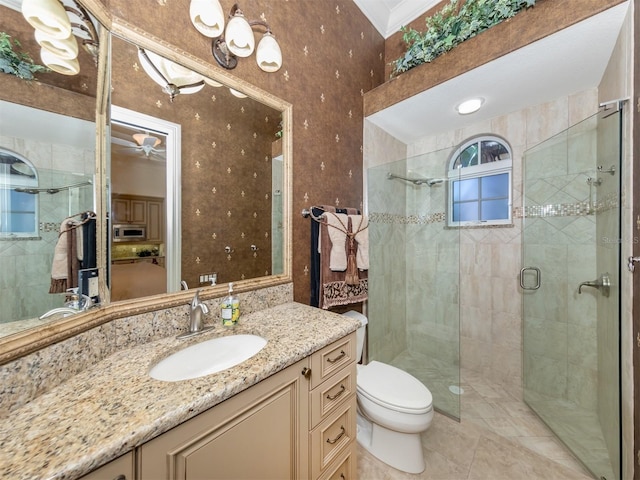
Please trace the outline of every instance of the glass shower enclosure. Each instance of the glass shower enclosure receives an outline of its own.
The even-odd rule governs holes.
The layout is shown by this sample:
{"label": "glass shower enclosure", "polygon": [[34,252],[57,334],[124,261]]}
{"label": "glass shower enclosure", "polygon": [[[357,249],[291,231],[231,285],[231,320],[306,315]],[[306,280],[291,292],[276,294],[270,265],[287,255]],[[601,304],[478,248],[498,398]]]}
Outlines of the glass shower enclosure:
{"label": "glass shower enclosure", "polygon": [[445,181],[441,181],[451,153],[449,149],[417,156],[369,169],[367,177],[370,253],[368,316],[368,359],[388,363],[406,371],[427,385],[432,394],[434,407],[443,413],[455,418],[460,418],[460,355],[459,254],[460,230],[447,228],[445,212],[447,198]]}
{"label": "glass shower enclosure", "polygon": [[523,162],[524,184],[522,267],[520,281],[523,293],[523,372],[525,401],[597,478],[611,480],[620,478],[620,314],[619,282],[620,276],[620,203],[621,109],[612,108],[591,117],[525,152]]}

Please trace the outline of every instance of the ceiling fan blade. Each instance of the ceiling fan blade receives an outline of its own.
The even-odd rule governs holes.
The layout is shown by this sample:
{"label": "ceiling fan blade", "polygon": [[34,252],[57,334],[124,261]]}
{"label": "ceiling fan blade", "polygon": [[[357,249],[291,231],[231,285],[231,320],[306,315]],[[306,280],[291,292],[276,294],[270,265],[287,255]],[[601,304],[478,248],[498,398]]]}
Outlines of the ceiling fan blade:
{"label": "ceiling fan blade", "polygon": [[138,145],[134,142],[116,137],[112,136],[111,139],[111,143],[115,145],[127,147],[138,147]]}

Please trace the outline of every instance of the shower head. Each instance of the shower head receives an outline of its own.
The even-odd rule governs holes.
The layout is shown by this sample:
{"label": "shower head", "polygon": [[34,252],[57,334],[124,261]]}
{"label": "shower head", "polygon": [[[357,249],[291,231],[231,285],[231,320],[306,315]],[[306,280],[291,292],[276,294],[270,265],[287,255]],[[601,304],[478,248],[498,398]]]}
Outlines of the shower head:
{"label": "shower head", "polygon": [[443,182],[443,179],[425,178],[408,178],[393,174],[389,172],[387,175],[387,179],[398,179],[406,181],[411,183],[417,186],[426,185],[430,187]]}

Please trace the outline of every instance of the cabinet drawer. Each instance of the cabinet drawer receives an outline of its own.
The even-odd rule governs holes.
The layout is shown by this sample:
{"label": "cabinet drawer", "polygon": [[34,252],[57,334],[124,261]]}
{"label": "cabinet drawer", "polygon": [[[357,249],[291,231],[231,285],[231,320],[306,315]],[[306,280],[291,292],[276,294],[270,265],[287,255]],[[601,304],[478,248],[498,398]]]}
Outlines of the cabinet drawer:
{"label": "cabinet drawer", "polygon": [[320,476],[318,480],[357,480],[357,443],[353,442],[349,448],[334,462],[326,468],[326,471]]}
{"label": "cabinet drawer", "polygon": [[356,349],[356,341],[355,332],[346,337],[325,347],[312,355],[311,360],[311,367],[312,371],[311,380],[311,388],[314,388],[321,384],[323,381],[349,363],[355,361]]}
{"label": "cabinet drawer", "polygon": [[329,378],[319,386],[312,390],[310,394],[311,408],[311,429],[319,423],[330,413],[336,408],[347,400],[350,396],[356,392],[356,363],[351,364]]}
{"label": "cabinet drawer", "polygon": [[356,435],[356,396],[352,395],[350,399],[340,408],[333,413],[323,422],[311,431],[311,458],[312,478],[317,478],[338,457],[355,441]]}

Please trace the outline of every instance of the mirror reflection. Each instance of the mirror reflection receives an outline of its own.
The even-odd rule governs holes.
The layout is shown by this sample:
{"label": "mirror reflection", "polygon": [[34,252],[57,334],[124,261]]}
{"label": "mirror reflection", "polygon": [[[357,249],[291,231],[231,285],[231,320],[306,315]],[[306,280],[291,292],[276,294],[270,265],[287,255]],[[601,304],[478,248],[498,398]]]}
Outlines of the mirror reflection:
{"label": "mirror reflection", "polygon": [[[83,267],[77,251],[68,264],[77,267],[73,275],[55,268],[55,255],[61,229],[68,220],[82,222],[82,213],[95,211],[94,188],[96,126],[95,122],[97,71],[93,54],[81,49],[73,60],[75,75],[64,75],[52,70],[34,69],[35,81],[5,70],[0,76],[0,264],[0,336],[5,336],[60,319],[62,314],[40,320],[39,316],[70,301],[65,291],[78,286],[77,269]],[[29,56],[37,66],[42,64],[41,52],[45,48],[36,41],[34,28],[26,21],[20,10],[21,2],[12,2],[12,8],[0,4],[0,33],[8,35],[15,51]],[[86,254],[95,262],[95,250]]]}
{"label": "mirror reflection", "polygon": [[111,271],[110,286],[113,301],[140,297],[155,293],[169,292],[283,273],[283,166],[280,139],[282,113],[247,96],[200,75],[113,35],[111,59],[111,102],[113,106],[111,132]]}

